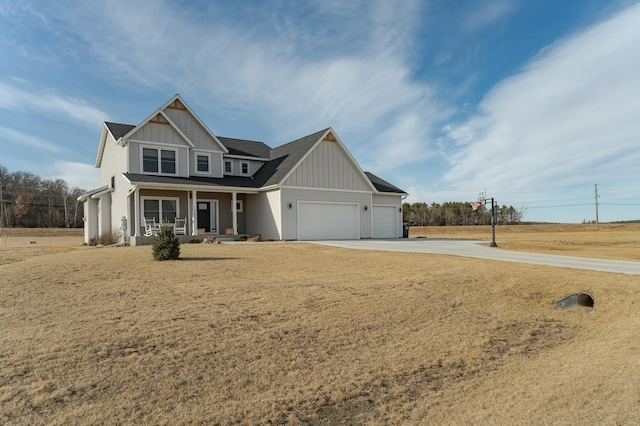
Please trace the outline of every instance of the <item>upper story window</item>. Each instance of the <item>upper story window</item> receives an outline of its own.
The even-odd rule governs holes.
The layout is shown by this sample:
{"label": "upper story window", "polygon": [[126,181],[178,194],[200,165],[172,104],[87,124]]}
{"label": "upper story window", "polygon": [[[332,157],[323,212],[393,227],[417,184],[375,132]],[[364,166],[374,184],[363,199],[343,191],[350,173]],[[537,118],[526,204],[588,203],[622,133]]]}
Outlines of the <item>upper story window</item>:
{"label": "upper story window", "polygon": [[204,173],[208,173],[209,171],[209,158],[211,158],[207,155],[196,155],[196,168],[197,172]]}
{"label": "upper story window", "polygon": [[245,162],[242,162],[241,165],[241,173],[244,174],[248,174],[249,172],[249,163]]}
{"label": "upper story window", "polygon": [[229,174],[232,173],[232,162],[228,160],[227,159],[224,163],[224,172]]}
{"label": "upper story window", "polygon": [[149,173],[153,173],[176,174],[176,151],[172,150],[159,149],[155,148],[143,148],[143,172]]}

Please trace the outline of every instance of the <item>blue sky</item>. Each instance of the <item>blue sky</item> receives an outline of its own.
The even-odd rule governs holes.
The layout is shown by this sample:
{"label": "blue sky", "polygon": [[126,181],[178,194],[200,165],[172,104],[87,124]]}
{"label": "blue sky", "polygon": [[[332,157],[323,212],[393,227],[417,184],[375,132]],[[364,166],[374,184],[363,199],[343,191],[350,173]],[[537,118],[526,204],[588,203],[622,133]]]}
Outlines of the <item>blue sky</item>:
{"label": "blue sky", "polygon": [[0,0],[0,163],[11,171],[28,171],[44,177],[61,177],[74,186],[89,189],[99,186],[94,162],[103,120],[136,125],[178,92],[215,134],[222,136],[259,140],[273,147],[331,126],[364,169],[385,178],[411,194],[407,202],[475,201],[477,190],[484,189],[500,203],[526,209],[525,221],[575,222],[595,219],[594,184],[599,184],[600,221],[640,219],[640,2],[625,0],[487,0],[379,1],[375,0],[247,1],[94,1]]}

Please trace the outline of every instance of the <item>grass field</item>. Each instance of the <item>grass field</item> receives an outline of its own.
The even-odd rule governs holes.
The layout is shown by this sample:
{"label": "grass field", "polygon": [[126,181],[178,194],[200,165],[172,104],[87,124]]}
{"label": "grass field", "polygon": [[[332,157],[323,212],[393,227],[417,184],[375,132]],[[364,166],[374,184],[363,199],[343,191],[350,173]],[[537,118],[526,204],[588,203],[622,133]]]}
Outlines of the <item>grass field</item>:
{"label": "grass field", "polygon": [[[79,231],[28,232],[2,229],[0,247],[0,423],[5,424],[557,424],[638,424],[640,420],[640,277],[635,276],[436,255],[357,251],[300,243],[248,243],[237,245],[182,244],[179,261],[154,262],[149,247],[85,247]],[[598,232],[578,226],[496,228],[500,249],[522,249],[563,254],[638,260],[640,226],[610,226]],[[591,313],[556,310],[553,302],[580,289],[593,293],[597,308]],[[427,238],[491,238],[487,228],[427,228]]]}

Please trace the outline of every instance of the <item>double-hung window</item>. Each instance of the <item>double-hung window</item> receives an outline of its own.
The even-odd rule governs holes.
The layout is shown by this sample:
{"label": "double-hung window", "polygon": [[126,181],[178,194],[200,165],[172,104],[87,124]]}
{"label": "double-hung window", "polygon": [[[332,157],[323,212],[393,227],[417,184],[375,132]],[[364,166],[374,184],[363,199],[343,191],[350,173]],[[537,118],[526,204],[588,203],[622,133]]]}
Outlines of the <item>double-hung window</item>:
{"label": "double-hung window", "polygon": [[151,148],[145,148],[142,149],[143,165],[143,172],[148,173],[176,174],[176,151],[163,149]]}
{"label": "double-hung window", "polygon": [[228,160],[227,159],[224,163],[224,172],[228,174],[231,174],[232,172],[232,162]]}
{"label": "double-hung window", "polygon": [[207,155],[198,154],[197,156],[196,154],[196,168],[197,172],[202,173],[208,173],[209,171],[209,156]]}
{"label": "double-hung window", "polygon": [[245,162],[242,162],[241,165],[241,173],[244,174],[248,174],[249,172],[249,163]]}

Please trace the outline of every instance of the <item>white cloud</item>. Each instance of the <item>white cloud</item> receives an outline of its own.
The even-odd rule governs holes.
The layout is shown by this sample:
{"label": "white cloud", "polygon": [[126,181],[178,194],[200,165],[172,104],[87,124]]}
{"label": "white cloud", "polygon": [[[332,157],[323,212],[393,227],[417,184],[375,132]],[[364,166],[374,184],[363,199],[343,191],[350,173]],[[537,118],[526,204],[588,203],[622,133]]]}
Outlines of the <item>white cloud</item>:
{"label": "white cloud", "polygon": [[[15,111],[15,110],[24,111],[28,113],[41,112],[56,116],[61,116],[74,121],[80,122],[91,127],[95,127],[104,121],[108,121],[107,114],[87,104],[81,100],[70,98],[65,98],[50,92],[43,88],[36,88],[27,86],[20,88],[15,85],[10,85],[0,82],[0,108]],[[18,77],[12,80],[19,84],[23,83]]]}
{"label": "white cloud", "polygon": [[545,50],[518,74],[506,79],[491,90],[480,104],[479,114],[458,125],[453,125],[445,129],[456,152],[449,158],[452,167],[443,179],[450,187],[465,186],[470,182],[479,182],[497,192],[515,197],[533,193],[541,200],[548,198],[561,187],[581,186],[624,176],[638,183],[637,166],[640,162],[638,145],[640,106],[640,80],[638,74],[640,63],[637,47],[640,43],[640,5],[636,5],[589,29],[559,42]]}
{"label": "white cloud", "polygon": [[28,134],[5,127],[0,126],[0,137],[5,138],[15,143],[25,145],[31,148],[35,148],[51,152],[63,152],[63,149],[36,136]]}
{"label": "white cloud", "polygon": [[78,162],[56,161],[47,171],[48,178],[60,178],[67,182],[70,189],[76,187],[86,190],[90,190],[99,187],[100,178],[99,175],[99,170],[92,165]]}
{"label": "white cloud", "polygon": [[[98,16],[82,2],[72,12],[60,17],[65,28],[89,47],[88,52],[105,64],[104,71],[144,87],[181,93],[190,103],[212,105],[219,109],[240,111],[269,129],[276,142],[284,142],[329,126],[333,127],[350,145],[357,140],[382,153],[388,145],[397,146],[399,153],[414,150],[414,155],[397,155],[398,166],[424,157],[428,149],[424,136],[439,116],[429,87],[412,79],[410,54],[416,42],[414,32],[419,22],[420,1],[405,1],[400,8],[382,0],[376,2],[362,1],[355,7],[336,7],[337,3],[318,2],[318,8],[282,8],[250,15],[251,22],[223,19],[225,15],[209,9],[211,20],[194,19],[194,10],[180,10],[172,3],[156,3],[152,9],[144,2],[110,2]],[[383,164],[382,159],[370,159],[369,164]],[[384,132],[395,127],[399,132]]]}

